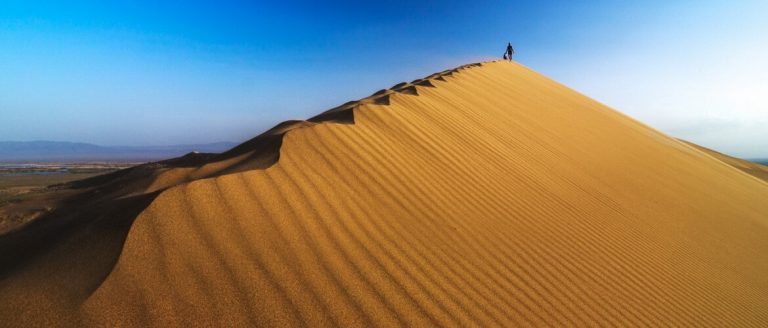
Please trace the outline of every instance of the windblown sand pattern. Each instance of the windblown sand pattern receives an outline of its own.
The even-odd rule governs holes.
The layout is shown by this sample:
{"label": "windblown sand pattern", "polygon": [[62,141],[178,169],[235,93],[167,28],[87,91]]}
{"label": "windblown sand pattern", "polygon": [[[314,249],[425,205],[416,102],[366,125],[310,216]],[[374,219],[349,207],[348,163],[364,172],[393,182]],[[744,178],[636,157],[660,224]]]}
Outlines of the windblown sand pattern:
{"label": "windblown sand pattern", "polygon": [[[768,318],[768,184],[679,141],[654,130],[515,63],[497,62],[467,66],[381,91],[370,98],[346,104],[280,132],[274,157],[257,156],[242,145],[226,158],[173,171],[142,192],[162,191],[133,221],[114,268],[104,279],[97,279],[85,297],[72,297],[61,312],[72,325],[122,326],[598,326],[767,326]],[[57,319],[28,317],[14,320],[25,324]],[[250,166],[248,158],[261,158],[262,164]],[[0,294],[12,289],[5,283]],[[36,312],[25,308],[20,315]]]}

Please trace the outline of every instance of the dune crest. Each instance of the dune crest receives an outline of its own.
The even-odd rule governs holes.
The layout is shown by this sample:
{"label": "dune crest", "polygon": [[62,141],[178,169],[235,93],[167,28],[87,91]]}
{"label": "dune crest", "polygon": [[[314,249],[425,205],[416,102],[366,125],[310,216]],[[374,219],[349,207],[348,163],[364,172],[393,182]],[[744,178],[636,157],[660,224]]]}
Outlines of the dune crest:
{"label": "dune crest", "polygon": [[[135,195],[154,195],[131,223],[115,265],[66,302],[74,307],[58,311],[75,325],[112,326],[255,326],[478,326],[768,325],[768,261],[763,260],[768,247],[768,185],[678,141],[515,63],[494,62],[468,65],[374,93],[371,97],[339,106],[307,120],[287,122],[223,154],[199,154],[171,161],[135,190]],[[11,290],[6,279],[0,295]]]}

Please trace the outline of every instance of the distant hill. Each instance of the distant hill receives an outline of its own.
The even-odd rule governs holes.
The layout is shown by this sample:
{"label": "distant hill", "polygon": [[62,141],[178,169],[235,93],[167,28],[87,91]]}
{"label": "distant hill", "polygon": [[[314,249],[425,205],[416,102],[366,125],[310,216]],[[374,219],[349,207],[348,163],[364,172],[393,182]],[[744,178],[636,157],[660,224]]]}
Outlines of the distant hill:
{"label": "distant hill", "polygon": [[103,146],[86,143],[51,141],[0,141],[0,161],[9,162],[20,162],[39,161],[43,162],[64,161],[151,161],[180,156],[193,151],[209,153],[215,153],[222,152],[234,147],[237,143],[227,142],[221,142],[206,144],[157,146]]}

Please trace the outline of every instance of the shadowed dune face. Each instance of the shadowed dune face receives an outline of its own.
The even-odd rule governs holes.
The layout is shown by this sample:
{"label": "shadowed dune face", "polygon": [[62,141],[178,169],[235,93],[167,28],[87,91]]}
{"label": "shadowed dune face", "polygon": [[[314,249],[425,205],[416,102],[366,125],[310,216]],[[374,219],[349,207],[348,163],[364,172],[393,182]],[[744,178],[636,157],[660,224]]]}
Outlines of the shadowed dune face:
{"label": "shadowed dune face", "polygon": [[[270,326],[403,326],[464,325],[501,326],[687,325],[720,326],[768,324],[768,262],[764,258],[768,243],[768,185],[698,151],[514,63],[494,62],[445,72],[379,92],[369,98],[343,105],[284,131],[276,128],[281,138],[270,166],[249,166],[249,159],[263,156],[246,146],[236,147],[227,156],[196,166],[186,167],[147,191],[164,190],[133,220],[114,269],[84,298],[72,298],[66,310],[51,311],[78,325],[113,326],[265,325]],[[49,316],[19,320],[27,324],[58,318]],[[47,312],[28,305],[25,313]],[[0,295],[12,289],[5,283]]]}

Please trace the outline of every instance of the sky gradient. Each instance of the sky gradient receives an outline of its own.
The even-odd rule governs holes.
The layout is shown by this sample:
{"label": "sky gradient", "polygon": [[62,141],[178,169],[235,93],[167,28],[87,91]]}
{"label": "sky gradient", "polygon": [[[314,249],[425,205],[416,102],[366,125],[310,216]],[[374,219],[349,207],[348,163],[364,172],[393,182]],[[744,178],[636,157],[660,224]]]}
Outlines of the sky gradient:
{"label": "sky gradient", "polygon": [[358,1],[286,1],[268,3],[256,1],[179,2],[131,1],[70,1],[54,4],[47,1],[0,1],[0,140],[54,140],[87,142],[106,145],[156,145],[243,141],[283,120],[304,118],[395,84],[466,63],[500,57],[508,40],[514,42],[517,61],[671,135],[741,157],[768,158],[768,51],[767,1],[594,1],[576,4],[571,1],[409,1],[398,4],[368,4]]}

